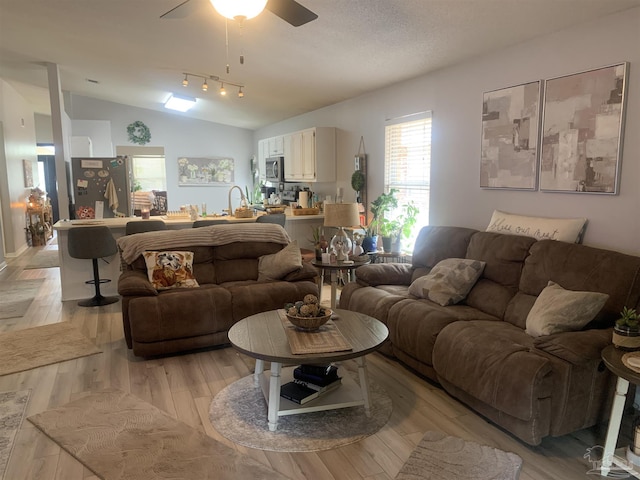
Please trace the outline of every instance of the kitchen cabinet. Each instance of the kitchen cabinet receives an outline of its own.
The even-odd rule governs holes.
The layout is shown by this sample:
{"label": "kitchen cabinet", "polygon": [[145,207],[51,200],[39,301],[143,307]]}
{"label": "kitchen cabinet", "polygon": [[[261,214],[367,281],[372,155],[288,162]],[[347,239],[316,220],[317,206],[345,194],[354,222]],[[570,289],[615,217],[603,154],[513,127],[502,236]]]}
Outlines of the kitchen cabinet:
{"label": "kitchen cabinet", "polygon": [[335,127],[315,127],[290,134],[286,136],[285,145],[285,181],[311,182],[332,182],[336,180]]}
{"label": "kitchen cabinet", "polygon": [[272,137],[268,139],[269,150],[268,151],[270,157],[276,156],[280,156],[284,154],[284,136],[275,136],[277,137]]}
{"label": "kitchen cabinet", "polygon": [[259,178],[262,182],[266,180],[266,160],[269,156],[269,139],[263,139],[258,141],[258,156],[259,174]]}

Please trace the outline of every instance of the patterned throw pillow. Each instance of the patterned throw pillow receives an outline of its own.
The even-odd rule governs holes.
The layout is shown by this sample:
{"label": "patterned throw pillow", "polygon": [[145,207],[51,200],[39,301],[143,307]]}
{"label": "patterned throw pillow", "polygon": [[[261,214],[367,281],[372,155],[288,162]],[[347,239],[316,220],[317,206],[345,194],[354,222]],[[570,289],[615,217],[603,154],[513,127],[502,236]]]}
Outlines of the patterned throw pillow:
{"label": "patterned throw pillow", "polygon": [[450,258],[441,261],[433,267],[429,274],[416,279],[409,288],[409,293],[420,298],[425,298],[444,306],[455,304],[463,300],[477,281],[484,269],[486,263],[481,261],[469,259]]}
{"label": "patterned throw pillow", "polygon": [[258,272],[258,281],[278,280],[283,278],[288,274],[302,268],[302,261],[301,252],[295,240],[275,254],[266,255],[259,257]]}
{"label": "patterned throw pillow", "polygon": [[143,253],[147,269],[149,280],[157,290],[163,290],[175,288],[190,288],[199,286],[193,275],[193,252],[187,251],[148,251]]}
{"label": "patterned throw pillow", "polygon": [[544,288],[536,300],[526,319],[526,333],[535,337],[549,335],[562,332],[580,330],[595,317],[605,304],[610,295],[598,292],[576,291],[566,290],[561,286],[549,280],[548,286]]}

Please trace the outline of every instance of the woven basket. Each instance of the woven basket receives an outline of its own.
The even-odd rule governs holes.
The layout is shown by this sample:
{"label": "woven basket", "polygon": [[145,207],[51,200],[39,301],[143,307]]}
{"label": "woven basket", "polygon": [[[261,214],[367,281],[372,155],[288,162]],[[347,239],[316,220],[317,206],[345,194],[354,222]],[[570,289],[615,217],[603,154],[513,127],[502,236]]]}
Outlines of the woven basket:
{"label": "woven basket", "polygon": [[319,209],[317,208],[295,208],[297,209],[292,209],[292,211],[295,216],[304,215],[318,215],[319,213]]}
{"label": "woven basket", "polygon": [[295,326],[299,329],[309,331],[317,330],[323,325],[331,318],[332,312],[330,309],[325,309],[326,313],[323,317],[305,317],[293,316],[286,314],[287,319]]}
{"label": "woven basket", "polygon": [[237,218],[252,218],[253,216],[253,210],[251,209],[241,208],[237,208],[236,210],[235,208],[234,216]]}

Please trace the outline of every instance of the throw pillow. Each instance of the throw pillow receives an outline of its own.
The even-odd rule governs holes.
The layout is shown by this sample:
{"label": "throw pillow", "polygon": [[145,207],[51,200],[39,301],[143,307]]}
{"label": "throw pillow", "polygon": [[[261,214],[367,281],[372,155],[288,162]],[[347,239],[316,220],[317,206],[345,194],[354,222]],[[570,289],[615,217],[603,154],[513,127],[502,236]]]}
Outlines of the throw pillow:
{"label": "throw pillow", "polygon": [[409,288],[409,293],[420,298],[426,298],[443,306],[455,304],[464,299],[475,284],[482,273],[486,263],[478,260],[454,258],[450,258],[438,262],[427,275],[420,277],[413,281]]}
{"label": "throw pillow", "polygon": [[546,239],[557,240],[572,243],[581,243],[587,220],[586,218],[555,218],[528,216],[508,213],[503,211],[495,210],[490,221],[486,231],[499,233],[532,237],[538,240]]}
{"label": "throw pillow", "polygon": [[558,284],[550,281],[537,298],[526,319],[526,333],[535,337],[549,335],[556,333],[579,330],[592,320],[602,308],[610,296],[604,293],[566,290]]}
{"label": "throw pillow", "polygon": [[149,280],[157,290],[163,290],[175,288],[190,288],[199,286],[193,275],[193,252],[187,251],[148,251],[143,253],[147,269]]}
{"label": "throw pillow", "polygon": [[280,280],[290,273],[302,268],[302,259],[300,251],[296,241],[293,241],[280,251],[274,254],[266,255],[259,257],[258,270],[258,281]]}

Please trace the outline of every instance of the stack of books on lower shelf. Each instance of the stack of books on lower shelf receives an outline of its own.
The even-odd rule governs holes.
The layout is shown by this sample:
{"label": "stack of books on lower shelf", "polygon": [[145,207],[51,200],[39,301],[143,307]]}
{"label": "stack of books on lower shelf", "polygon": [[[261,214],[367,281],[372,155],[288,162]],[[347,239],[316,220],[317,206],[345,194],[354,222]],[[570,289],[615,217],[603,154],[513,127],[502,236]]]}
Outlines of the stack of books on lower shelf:
{"label": "stack of books on lower shelf", "polygon": [[301,365],[295,368],[293,374],[294,380],[281,386],[281,397],[301,405],[321,396],[328,392],[332,391],[341,385],[341,377],[338,376],[338,368],[332,365]]}

